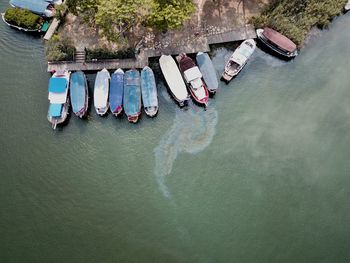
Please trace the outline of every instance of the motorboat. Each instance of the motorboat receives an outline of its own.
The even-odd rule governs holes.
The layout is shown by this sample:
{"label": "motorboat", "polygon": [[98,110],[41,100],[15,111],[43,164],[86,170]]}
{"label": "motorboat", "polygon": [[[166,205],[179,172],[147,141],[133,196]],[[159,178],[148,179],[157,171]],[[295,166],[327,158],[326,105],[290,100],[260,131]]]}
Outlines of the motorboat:
{"label": "motorboat", "polygon": [[246,64],[252,55],[256,48],[256,43],[253,39],[249,39],[244,41],[240,44],[240,45],[233,53],[226,64],[225,67],[224,71],[222,75],[222,79],[226,82],[228,82],[232,80],[232,78],[238,75]]}
{"label": "motorboat", "polygon": [[48,120],[52,125],[52,129],[56,129],[57,125],[63,123],[67,118],[69,106],[69,98],[68,93],[69,87],[70,71],[56,71],[52,76],[49,81],[49,85],[48,90],[49,94],[48,96],[49,102],[48,117],[47,115]]}
{"label": "motorboat", "polygon": [[151,67],[145,66],[141,72],[141,85],[142,101],[145,112],[149,117],[153,117],[157,114],[159,106],[158,104],[158,100],[156,83],[153,71],[152,71]]}
{"label": "motorboat", "polygon": [[85,75],[82,71],[78,71],[71,74],[70,83],[70,99],[72,107],[73,112],[77,117],[82,118],[86,115],[88,106],[88,87],[87,80]]}
{"label": "motorboat", "polygon": [[132,123],[136,123],[138,121],[139,117],[141,114],[141,94],[140,79],[140,75],[139,71],[135,69],[132,69],[125,72],[124,79],[124,111],[128,118],[128,121]]}
{"label": "motorboat", "polygon": [[199,69],[196,65],[193,60],[184,53],[183,53],[176,57],[179,64],[179,67],[188,86],[191,94],[193,98],[196,102],[205,106],[207,106],[209,95],[207,88],[203,80],[202,79],[202,75]]}

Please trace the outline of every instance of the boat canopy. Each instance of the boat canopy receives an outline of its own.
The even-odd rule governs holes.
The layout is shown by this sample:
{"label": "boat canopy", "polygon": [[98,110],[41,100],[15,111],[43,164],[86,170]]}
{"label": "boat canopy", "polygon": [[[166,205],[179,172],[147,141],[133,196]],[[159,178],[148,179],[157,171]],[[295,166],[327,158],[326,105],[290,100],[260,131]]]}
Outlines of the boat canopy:
{"label": "boat canopy", "polygon": [[270,28],[266,28],[268,27],[264,28],[262,35],[263,34],[266,39],[267,37],[267,39],[288,52],[294,52],[297,48],[296,44],[290,40],[290,39],[276,31]]}
{"label": "boat canopy", "polygon": [[47,12],[46,11],[51,4],[49,2],[41,0],[10,0],[10,5],[12,5],[12,6],[24,9],[27,9],[33,12],[34,13],[41,15],[46,15]]}
{"label": "boat canopy", "polygon": [[199,53],[196,57],[197,63],[202,74],[205,82],[207,84],[208,88],[212,90],[216,90],[218,87],[218,82],[215,69],[211,60],[208,54],[206,53]]}
{"label": "boat canopy", "polygon": [[186,80],[188,83],[194,80],[194,79],[201,78],[202,76],[202,75],[198,67],[193,67],[185,71],[184,72],[184,76]]}
{"label": "boat canopy", "polygon": [[62,110],[63,106],[63,104],[61,104],[51,103],[49,106],[49,116],[52,117],[60,117],[61,115]]}
{"label": "boat canopy", "polygon": [[235,56],[232,56],[232,60],[237,63],[237,64],[242,65],[246,62],[249,57],[250,56],[246,56],[244,55],[240,52],[237,53],[233,55]]}
{"label": "boat canopy", "polygon": [[109,73],[106,69],[102,69],[104,70],[99,71],[96,76],[94,90],[94,104],[96,108],[102,108],[106,107],[108,103],[109,85],[110,74]]}
{"label": "boat canopy", "polygon": [[119,108],[122,107],[123,102],[124,82],[124,73],[120,68],[119,72],[118,69],[116,72],[112,74],[110,82],[110,92],[109,96],[110,106],[112,112],[118,111]]}
{"label": "boat canopy", "polygon": [[125,72],[124,79],[124,108],[126,115],[131,116],[135,115],[139,113],[141,108],[141,98],[140,79],[140,75],[139,71],[133,69]]}
{"label": "boat canopy", "polygon": [[57,93],[61,93],[65,91],[67,87],[67,82],[66,78],[61,78],[51,77],[49,81],[49,92]]}

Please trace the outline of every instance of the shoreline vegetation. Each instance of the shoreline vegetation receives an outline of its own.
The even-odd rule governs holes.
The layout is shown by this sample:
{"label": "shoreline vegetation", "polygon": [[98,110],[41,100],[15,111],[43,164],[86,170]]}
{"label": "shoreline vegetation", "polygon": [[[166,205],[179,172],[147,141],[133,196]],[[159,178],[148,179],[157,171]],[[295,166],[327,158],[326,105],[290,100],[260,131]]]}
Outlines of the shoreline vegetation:
{"label": "shoreline vegetation", "polygon": [[272,0],[263,11],[260,16],[254,17],[249,21],[257,28],[270,27],[288,37],[300,47],[302,46],[308,34],[312,27],[317,27],[322,29],[327,27],[332,20],[343,12],[347,0],[307,0]]}
{"label": "shoreline vegetation", "polygon": [[[191,18],[191,15],[195,13],[196,7],[192,0],[137,0],[133,1],[115,0],[66,0],[65,7],[72,14],[83,19],[85,24],[99,32],[99,37],[107,40],[113,43],[125,43],[116,49],[105,47],[106,46],[85,49],[86,53],[86,59],[90,61],[98,60],[112,59],[135,58],[135,47],[129,44],[125,45],[128,41],[128,37],[132,36],[139,26],[146,27],[163,32],[173,29],[181,29],[185,22]],[[255,28],[271,27],[292,40],[299,48],[302,47],[308,33],[313,27],[326,28],[332,19],[342,13],[347,0],[271,0],[266,2],[265,6],[260,14],[252,17],[248,20],[247,24],[253,24]],[[63,36],[59,33],[55,36],[53,41],[48,41],[46,45],[46,52],[48,60],[54,62],[74,58],[75,48],[70,45],[74,42],[68,39],[74,39],[74,35]]]}

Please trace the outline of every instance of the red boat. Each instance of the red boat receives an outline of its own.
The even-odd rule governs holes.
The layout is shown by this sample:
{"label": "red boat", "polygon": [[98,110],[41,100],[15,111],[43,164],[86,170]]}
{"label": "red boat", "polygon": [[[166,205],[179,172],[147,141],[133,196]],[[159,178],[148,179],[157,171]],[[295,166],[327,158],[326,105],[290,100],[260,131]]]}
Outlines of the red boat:
{"label": "red boat", "polygon": [[202,75],[199,69],[191,58],[189,58],[184,52],[177,57],[177,62],[178,60],[180,70],[185,80],[188,85],[190,92],[195,101],[206,106],[208,102],[209,96],[208,90],[203,80],[202,79]]}

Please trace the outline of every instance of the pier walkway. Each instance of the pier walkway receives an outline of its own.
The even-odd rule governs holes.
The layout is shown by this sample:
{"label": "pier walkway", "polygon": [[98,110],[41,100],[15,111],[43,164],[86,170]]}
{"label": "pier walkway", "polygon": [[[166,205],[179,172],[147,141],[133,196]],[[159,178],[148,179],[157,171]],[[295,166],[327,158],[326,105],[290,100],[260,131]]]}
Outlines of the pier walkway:
{"label": "pier walkway", "polygon": [[172,55],[176,55],[180,53],[185,53],[210,52],[210,45],[230,42],[241,41],[250,38],[256,38],[256,34],[254,28],[251,26],[244,26],[244,27],[223,33],[210,35],[211,36],[194,36],[192,40],[185,46],[175,44],[160,48],[141,48],[139,53],[135,59],[122,59],[100,60],[82,62],[82,60],[69,62],[48,62],[48,72],[58,71],[63,70],[76,71],[80,70],[85,71],[98,71],[104,68],[109,69],[114,69],[121,68],[125,69],[132,68],[142,68],[148,65],[148,59],[152,57],[158,57],[163,54]]}

